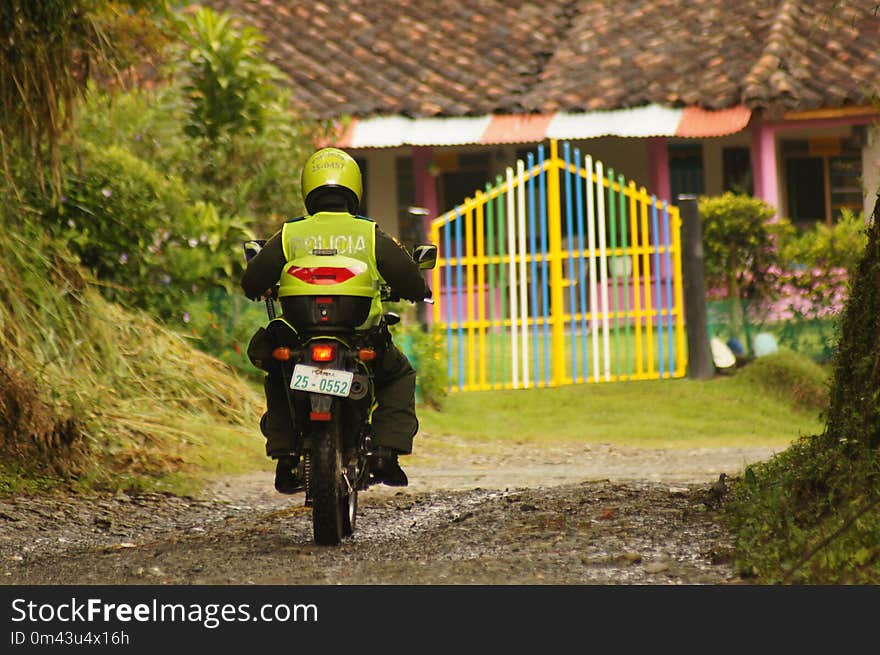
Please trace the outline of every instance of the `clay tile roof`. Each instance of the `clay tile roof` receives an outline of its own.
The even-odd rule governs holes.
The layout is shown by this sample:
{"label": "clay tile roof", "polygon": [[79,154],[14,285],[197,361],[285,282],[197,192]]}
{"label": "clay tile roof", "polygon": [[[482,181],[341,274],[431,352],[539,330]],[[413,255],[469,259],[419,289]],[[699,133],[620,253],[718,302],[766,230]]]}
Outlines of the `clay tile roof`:
{"label": "clay tile roof", "polygon": [[560,40],[566,24],[563,10],[571,3],[567,0],[482,0],[473,3],[456,0],[326,0],[213,0],[201,3],[218,10],[232,10],[267,35],[266,53],[289,76],[294,96],[305,113],[320,117],[333,117],[346,113],[363,116],[380,113],[419,116],[483,115],[495,111],[521,111],[518,101],[523,89],[532,87],[554,45]]}
{"label": "clay tile roof", "polygon": [[749,73],[743,81],[743,101],[753,106],[778,106],[783,109],[798,110],[866,104],[880,91],[880,4],[873,2],[834,2],[830,0],[809,3],[783,0],[779,5],[769,34]]}
{"label": "clay tile roof", "polygon": [[612,109],[656,103],[671,106],[696,105],[711,109],[728,107],[739,103],[740,81],[749,71],[756,45],[766,38],[775,8],[775,0],[738,1],[734,0],[656,0],[641,2],[630,0],[603,0],[597,3],[584,0],[578,3],[579,10],[566,39],[560,42],[542,73],[540,82],[523,96],[528,109],[580,111]]}
{"label": "clay tile roof", "polygon": [[653,104],[721,109],[744,105],[750,108],[779,107],[792,110],[867,104],[871,95],[880,92],[880,10],[868,0],[482,0],[204,0],[200,3],[235,14],[267,35],[266,54],[288,76],[296,104],[304,115],[319,117],[395,115],[415,117],[568,112],[626,108]]}

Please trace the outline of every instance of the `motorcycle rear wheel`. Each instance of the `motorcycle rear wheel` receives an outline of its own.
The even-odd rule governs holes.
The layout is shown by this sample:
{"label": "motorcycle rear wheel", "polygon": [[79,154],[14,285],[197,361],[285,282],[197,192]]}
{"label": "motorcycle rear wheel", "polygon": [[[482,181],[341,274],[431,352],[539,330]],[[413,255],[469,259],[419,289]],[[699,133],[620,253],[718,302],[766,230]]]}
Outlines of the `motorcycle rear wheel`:
{"label": "motorcycle rear wheel", "polygon": [[351,536],[355,529],[358,498],[358,492],[355,475],[356,471],[354,466],[348,466],[349,480],[352,486],[350,492],[347,485],[343,488],[343,497],[341,505],[343,524],[342,529],[344,537]]}
{"label": "motorcycle rear wheel", "polygon": [[343,473],[341,448],[342,444],[339,415],[334,411],[334,416],[319,433],[314,435],[314,443],[311,486],[312,496],[312,515],[314,542],[320,545],[338,545],[345,535],[345,524],[349,522],[349,496]]}

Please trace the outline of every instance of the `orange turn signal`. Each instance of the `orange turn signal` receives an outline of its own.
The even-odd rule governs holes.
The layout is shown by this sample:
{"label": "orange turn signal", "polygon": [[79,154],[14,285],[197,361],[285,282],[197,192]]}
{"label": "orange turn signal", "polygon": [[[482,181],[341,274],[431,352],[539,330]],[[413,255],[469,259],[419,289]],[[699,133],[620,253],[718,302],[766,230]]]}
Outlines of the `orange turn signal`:
{"label": "orange turn signal", "polygon": [[375,350],[368,348],[363,348],[358,350],[358,360],[365,362],[373,361],[378,356]]}
{"label": "orange turn signal", "polygon": [[273,359],[280,361],[287,361],[291,359],[291,352],[290,348],[284,347],[279,347],[272,350],[272,355]]}

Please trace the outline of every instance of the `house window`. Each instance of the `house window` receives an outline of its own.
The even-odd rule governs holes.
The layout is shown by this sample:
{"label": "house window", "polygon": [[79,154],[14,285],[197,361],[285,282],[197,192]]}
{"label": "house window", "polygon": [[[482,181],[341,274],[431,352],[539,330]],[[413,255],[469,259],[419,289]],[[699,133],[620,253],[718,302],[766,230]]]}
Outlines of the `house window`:
{"label": "house window", "polygon": [[705,189],[703,169],[702,145],[678,144],[670,144],[668,148],[670,177],[670,190],[672,198],[677,198],[681,194],[692,194],[699,195],[703,194]]}
{"label": "house window", "polygon": [[848,209],[857,213],[863,209],[863,199],[861,185],[861,176],[862,164],[860,156],[851,156],[830,157],[828,161],[830,184],[830,193],[831,215],[832,219],[839,217],[841,210]]}
{"label": "house window", "polygon": [[753,177],[751,164],[750,151],[748,147],[725,147],[722,152],[722,179],[723,191],[728,191],[742,195],[753,195]]}
{"label": "house window", "polygon": [[398,237],[407,247],[411,248],[426,241],[425,218],[421,213],[414,213],[410,210],[415,206],[416,197],[415,193],[415,181],[412,157],[397,157],[396,164],[398,223]]}
{"label": "house window", "polygon": [[821,158],[809,157],[789,157],[785,161],[786,197],[788,214],[792,221],[799,223],[807,223],[825,219],[824,165]]}
{"label": "house window", "polygon": [[490,157],[486,154],[452,154],[437,159],[440,167],[438,198],[441,211],[445,211],[453,208],[460,204],[468,197],[473,197],[476,190],[483,189],[490,176]]}
{"label": "house window", "polygon": [[784,165],[786,213],[793,222],[805,225],[817,221],[823,221],[829,224],[838,218],[843,209],[849,209],[856,212],[862,209],[862,197],[860,181],[861,169],[861,158],[858,146],[841,137],[821,137],[801,140],[782,140],[781,147]]}
{"label": "house window", "polygon": [[413,158],[408,157],[396,157],[396,164],[397,207],[404,209],[409,206],[415,204],[415,183],[413,171]]}

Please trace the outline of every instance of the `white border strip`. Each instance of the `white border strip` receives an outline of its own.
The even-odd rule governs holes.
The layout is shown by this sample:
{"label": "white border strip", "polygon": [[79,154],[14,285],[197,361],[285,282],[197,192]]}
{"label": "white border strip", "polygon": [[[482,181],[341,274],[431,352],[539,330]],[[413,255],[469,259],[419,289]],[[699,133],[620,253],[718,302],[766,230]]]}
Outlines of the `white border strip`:
{"label": "white border strip", "polygon": [[675,136],[684,109],[662,107],[658,105],[648,105],[643,107],[627,109],[581,113],[571,113],[561,112],[552,119],[546,131],[546,138],[565,139],[580,139],[607,136],[632,137]]}
{"label": "white border strip", "polygon": [[527,252],[526,245],[526,220],[525,197],[525,162],[521,159],[516,161],[517,167],[517,181],[518,187],[517,191],[518,209],[519,269],[520,313],[523,319],[522,330],[522,357],[523,383],[525,388],[530,388],[529,351],[528,300],[527,294],[528,284],[526,257]]}
{"label": "white border strip", "polygon": [[479,143],[491,120],[491,115],[476,117],[446,118],[423,118],[413,119],[401,116],[379,117],[358,120],[354,127],[348,148],[367,148],[396,147],[405,145],[420,146],[462,145]]}
{"label": "white border strip", "polygon": [[[593,178],[593,158],[588,154],[585,158],[585,165],[587,176],[587,215],[588,237],[590,298],[591,330],[593,357],[593,375],[594,381],[599,381],[598,315],[598,303],[597,299],[598,287],[596,280],[596,265],[595,252],[596,248],[595,233],[594,185]],[[584,377],[586,382],[588,377],[585,370]]]}
{"label": "white border strip", "polygon": [[519,356],[518,329],[519,311],[517,305],[517,271],[515,262],[516,250],[516,226],[513,168],[507,166],[506,171],[507,214],[506,219],[508,233],[507,238],[508,242],[509,270],[509,293],[511,328],[511,350],[513,379],[512,377],[513,388],[519,388]]}

